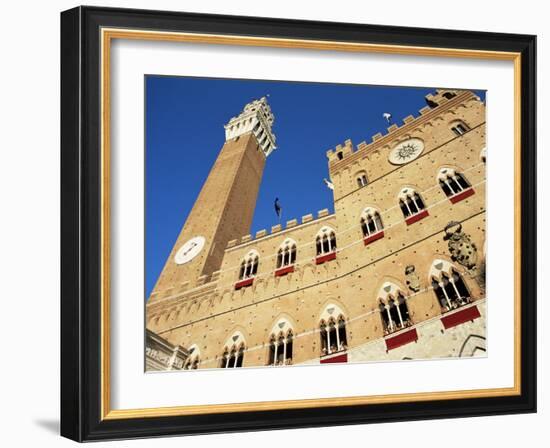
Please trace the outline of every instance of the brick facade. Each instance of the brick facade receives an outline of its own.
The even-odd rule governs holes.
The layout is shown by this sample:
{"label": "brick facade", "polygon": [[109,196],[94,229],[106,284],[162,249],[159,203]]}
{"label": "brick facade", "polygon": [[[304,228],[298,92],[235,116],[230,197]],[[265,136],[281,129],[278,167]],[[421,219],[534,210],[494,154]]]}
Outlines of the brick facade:
{"label": "brick facade", "polygon": [[[245,348],[242,366],[262,366],[270,364],[273,353],[269,338],[292,330],[292,365],[328,362],[337,355],[340,362],[484,355],[485,330],[484,252],[485,232],[485,165],[480,156],[485,146],[485,105],[470,91],[439,91],[427,97],[428,106],[422,109],[418,117],[406,117],[402,126],[391,125],[386,135],[377,134],[371,143],[361,142],[356,148],[350,141],[327,152],[330,179],[334,187],[334,214],[324,211],[297,220],[249,235],[257,195],[267,154],[262,147],[268,139],[257,136],[258,130],[229,135],[178,238],[147,304],[147,328],[176,345],[199,347],[201,360],[198,368],[215,368],[227,362],[222,356],[237,338]],[[441,278],[438,269],[461,277],[469,296],[468,303],[456,309],[443,309],[443,296],[435,295],[433,278]],[[319,323],[331,320],[331,311],[345,319],[345,346],[323,352]],[[393,287],[390,297],[397,301],[400,293],[406,304],[398,313],[408,313],[407,325],[399,329],[384,322],[384,312],[379,301]],[[412,138],[421,140],[425,148],[413,161],[400,165],[391,164],[387,156],[398,144]],[[468,180],[469,188],[449,197],[438,182],[438,172],[451,168]],[[196,235],[205,236],[205,248],[192,260],[180,266],[173,262],[175,254],[185,242]],[[425,210],[406,219],[397,199],[404,188],[420,193]],[[364,236],[360,222],[363,211],[369,207],[379,212],[384,231]],[[288,239],[296,243],[296,261],[281,274],[277,259],[278,250]],[[461,235],[467,235],[474,264],[469,266],[450,251],[450,244]],[[336,234],[337,250],[319,255],[315,238],[326,229]],[[253,251],[259,258],[257,273],[249,279],[240,278],[242,260]],[[262,98],[262,125],[272,142],[271,126],[273,119],[266,101]],[[442,320],[461,321],[461,316],[451,318],[463,308],[467,319],[448,329]],[[467,129],[462,134],[452,130],[454,123],[463,123]],[[453,235],[444,229],[450,222],[461,231]],[[361,187],[356,178],[366,173],[367,184]],[[244,112],[229,124],[249,118]],[[399,320],[393,308],[393,321]]]}

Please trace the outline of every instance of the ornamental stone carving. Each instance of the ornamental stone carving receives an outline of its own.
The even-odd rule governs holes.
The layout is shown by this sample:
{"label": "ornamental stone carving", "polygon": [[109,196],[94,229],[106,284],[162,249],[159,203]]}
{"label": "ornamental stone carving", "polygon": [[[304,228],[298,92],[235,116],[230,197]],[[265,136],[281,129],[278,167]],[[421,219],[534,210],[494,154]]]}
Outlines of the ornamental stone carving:
{"label": "ornamental stone carving", "polygon": [[413,265],[410,265],[406,266],[405,271],[406,283],[409,289],[414,292],[419,292],[421,288],[420,279],[416,273],[415,270],[415,266]]}
{"label": "ornamental stone carving", "polygon": [[444,240],[448,241],[448,247],[452,260],[457,262],[468,269],[475,269],[477,262],[477,246],[471,241],[471,237],[462,230],[462,224],[455,221],[451,221],[444,228],[445,233]]}

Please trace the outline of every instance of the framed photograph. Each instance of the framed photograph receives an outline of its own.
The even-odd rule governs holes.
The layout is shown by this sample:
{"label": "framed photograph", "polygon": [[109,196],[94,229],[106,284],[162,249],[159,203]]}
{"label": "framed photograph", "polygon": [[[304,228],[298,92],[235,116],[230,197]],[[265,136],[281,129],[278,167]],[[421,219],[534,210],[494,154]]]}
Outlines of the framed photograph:
{"label": "framed photograph", "polygon": [[61,434],[79,441],[536,412],[536,319],[535,36],[88,7],[80,7],[61,13],[62,325]]}

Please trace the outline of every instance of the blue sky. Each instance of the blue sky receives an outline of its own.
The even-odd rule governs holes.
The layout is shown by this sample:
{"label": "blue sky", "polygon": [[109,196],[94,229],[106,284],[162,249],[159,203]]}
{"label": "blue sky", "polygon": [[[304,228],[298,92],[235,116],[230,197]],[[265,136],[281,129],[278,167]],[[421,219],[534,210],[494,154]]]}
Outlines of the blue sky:
{"label": "blue sky", "polygon": [[[268,94],[268,100],[275,117],[274,131],[278,147],[267,160],[251,230],[252,234],[261,229],[269,229],[278,222],[273,206],[274,197],[279,197],[283,210],[282,222],[327,208],[333,212],[332,194],[323,183],[323,178],[328,176],[326,151],[350,138],[355,145],[379,132],[386,133],[387,124],[382,116],[383,112],[391,112],[394,122],[401,124],[404,117],[410,114],[418,116],[418,110],[425,106],[424,96],[436,89],[332,84],[152,76],[146,76],[146,217],[145,251],[146,297],[148,297],[208,173],[224,142],[224,124],[240,113],[247,102]],[[484,92],[476,92],[484,99]]]}

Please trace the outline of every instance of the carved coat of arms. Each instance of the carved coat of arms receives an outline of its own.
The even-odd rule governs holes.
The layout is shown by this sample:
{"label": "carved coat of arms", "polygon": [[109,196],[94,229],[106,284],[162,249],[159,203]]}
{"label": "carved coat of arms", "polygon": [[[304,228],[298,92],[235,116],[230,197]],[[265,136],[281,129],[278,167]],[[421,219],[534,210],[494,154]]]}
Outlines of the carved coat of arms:
{"label": "carved coat of arms", "polygon": [[444,229],[445,233],[444,240],[448,241],[448,248],[451,255],[451,259],[466,267],[468,269],[472,269],[476,267],[477,261],[477,247],[471,240],[470,236],[462,231],[462,226],[459,222],[452,221],[447,224]]}

